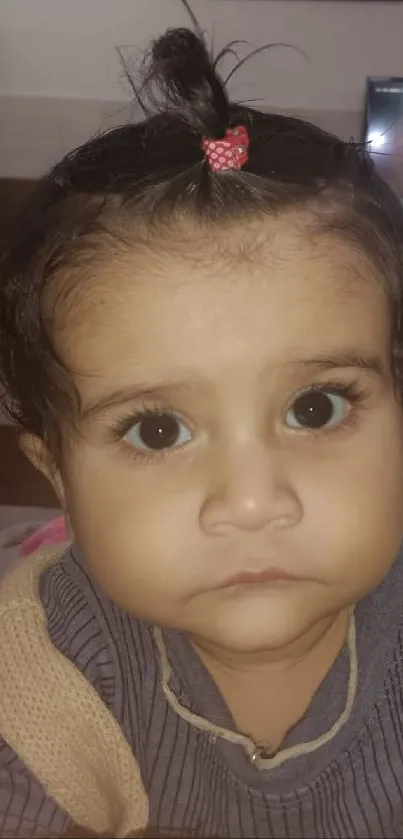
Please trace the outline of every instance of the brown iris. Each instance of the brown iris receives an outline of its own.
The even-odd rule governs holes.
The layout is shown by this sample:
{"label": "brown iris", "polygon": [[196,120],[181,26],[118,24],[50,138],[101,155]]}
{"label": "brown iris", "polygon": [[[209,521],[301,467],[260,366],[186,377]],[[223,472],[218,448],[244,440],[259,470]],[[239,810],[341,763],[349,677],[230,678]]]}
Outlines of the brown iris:
{"label": "brown iris", "polygon": [[144,417],[139,424],[139,437],[146,448],[157,451],[172,447],[177,443],[180,432],[178,421],[173,415],[166,413],[160,414],[156,413]]}

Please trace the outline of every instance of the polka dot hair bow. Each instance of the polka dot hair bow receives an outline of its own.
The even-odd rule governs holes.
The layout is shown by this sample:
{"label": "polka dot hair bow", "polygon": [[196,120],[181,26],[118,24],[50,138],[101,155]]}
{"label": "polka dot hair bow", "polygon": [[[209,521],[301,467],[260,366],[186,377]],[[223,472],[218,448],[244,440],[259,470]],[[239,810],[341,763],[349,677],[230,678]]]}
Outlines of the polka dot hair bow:
{"label": "polka dot hair bow", "polygon": [[204,138],[202,144],[202,148],[211,170],[215,172],[231,169],[241,169],[248,159],[249,137],[245,126],[236,126],[228,129],[222,139],[216,139]]}

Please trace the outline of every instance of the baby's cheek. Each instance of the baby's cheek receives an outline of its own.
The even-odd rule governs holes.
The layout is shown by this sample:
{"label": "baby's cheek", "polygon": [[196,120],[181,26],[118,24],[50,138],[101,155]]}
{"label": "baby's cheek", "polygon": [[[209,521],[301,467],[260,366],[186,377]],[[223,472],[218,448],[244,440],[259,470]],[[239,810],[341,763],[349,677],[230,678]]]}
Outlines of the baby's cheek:
{"label": "baby's cheek", "polygon": [[299,477],[304,511],[304,520],[301,526],[301,547],[311,570],[326,582],[343,598],[357,600],[378,584],[395,559],[403,534],[403,448],[399,416],[390,415],[384,416],[361,434],[357,433],[344,443],[335,445],[333,451],[328,448],[307,467]]}
{"label": "baby's cheek", "polygon": [[149,618],[148,603],[154,604],[157,609],[161,600],[166,608],[169,601],[175,602],[184,586],[185,566],[183,559],[191,553],[190,541],[194,542],[196,535],[193,531],[191,537],[185,492],[179,495],[168,492],[157,482],[152,488],[146,480],[142,482],[136,478],[130,481],[114,482],[114,486],[99,480],[96,487],[91,492],[91,482],[80,482],[72,496],[70,510],[76,540],[95,579],[108,596],[121,606],[145,618]]}
{"label": "baby's cheek", "polygon": [[363,596],[378,584],[394,562],[403,534],[403,463],[391,457],[390,466],[385,458],[376,457],[370,459],[371,463],[361,471],[357,469],[355,475],[351,474],[343,497],[341,493],[335,503],[335,540],[339,547],[338,555],[342,556],[348,585],[356,590],[356,597]]}

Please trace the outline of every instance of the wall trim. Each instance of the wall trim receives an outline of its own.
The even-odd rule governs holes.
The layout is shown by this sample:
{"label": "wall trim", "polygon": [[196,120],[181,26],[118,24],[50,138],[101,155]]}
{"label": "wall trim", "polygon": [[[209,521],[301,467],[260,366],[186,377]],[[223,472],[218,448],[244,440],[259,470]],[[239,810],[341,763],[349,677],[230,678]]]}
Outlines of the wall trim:
{"label": "wall trim", "polygon": [[[126,101],[110,101],[64,98],[9,96],[0,96],[0,177],[38,178],[65,154],[98,132],[138,118],[139,114],[135,107]],[[352,135],[360,139],[362,118],[358,112],[334,110],[299,111],[294,110],[288,112],[308,119],[347,139]]]}

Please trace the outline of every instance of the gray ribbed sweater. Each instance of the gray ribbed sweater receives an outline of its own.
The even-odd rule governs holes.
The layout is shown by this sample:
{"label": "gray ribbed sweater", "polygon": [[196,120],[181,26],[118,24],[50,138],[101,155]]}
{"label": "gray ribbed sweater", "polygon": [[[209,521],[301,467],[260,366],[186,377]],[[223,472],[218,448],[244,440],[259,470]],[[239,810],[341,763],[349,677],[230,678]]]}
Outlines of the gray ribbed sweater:
{"label": "gray ribbed sweater", "polygon": [[[48,620],[48,631],[55,646],[71,659],[89,680],[121,725],[139,763],[150,804],[150,824],[162,831],[211,837],[252,837],[283,839],[366,837],[389,839],[403,836],[403,555],[399,557],[383,583],[356,608],[358,667],[358,692],[350,719],[333,740],[314,753],[290,760],[274,770],[260,769],[252,763],[244,748],[193,726],[170,706],[162,689],[160,663],[152,628],[117,608],[89,578],[77,549],[73,549],[41,578],[41,597]],[[57,808],[7,744],[0,740],[0,837],[60,836],[66,828],[67,816]],[[164,639],[173,674],[169,685],[183,707],[225,729],[233,729],[233,721],[212,679],[181,632],[165,631]],[[291,732],[285,746],[313,740],[332,726],[345,706],[349,667],[348,654],[343,651],[318,691],[306,716]]]}

